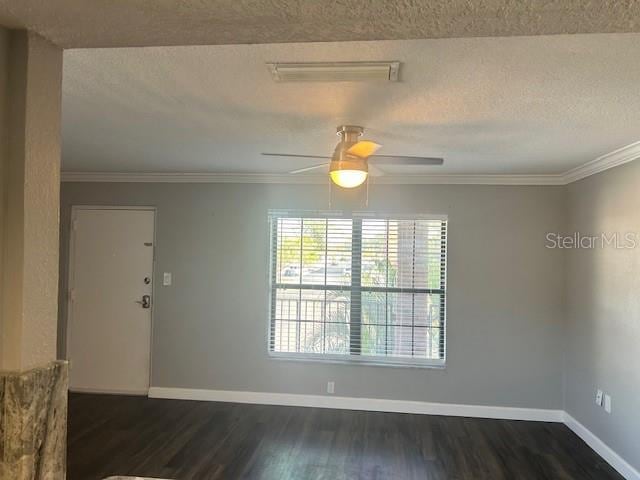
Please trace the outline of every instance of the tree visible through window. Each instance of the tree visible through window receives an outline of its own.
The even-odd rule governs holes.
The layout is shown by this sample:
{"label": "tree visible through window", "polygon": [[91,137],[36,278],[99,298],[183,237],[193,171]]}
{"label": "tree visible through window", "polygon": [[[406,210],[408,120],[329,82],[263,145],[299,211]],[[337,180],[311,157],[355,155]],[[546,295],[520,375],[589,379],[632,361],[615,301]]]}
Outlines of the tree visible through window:
{"label": "tree visible through window", "polygon": [[444,363],[445,350],[446,241],[447,223],[445,218],[363,216],[303,215],[272,213],[271,218],[271,304],[269,350],[274,355],[381,363],[419,363],[440,365]]}

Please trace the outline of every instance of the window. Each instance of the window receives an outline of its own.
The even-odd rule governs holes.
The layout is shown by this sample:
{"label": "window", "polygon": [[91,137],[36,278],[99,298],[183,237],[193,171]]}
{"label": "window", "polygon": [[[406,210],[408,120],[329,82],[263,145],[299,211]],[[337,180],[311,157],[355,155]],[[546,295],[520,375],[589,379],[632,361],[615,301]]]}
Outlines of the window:
{"label": "window", "polygon": [[353,215],[270,212],[271,256],[269,351],[272,355],[304,359],[349,361],[381,364],[444,365],[445,354],[446,252],[447,221],[445,217],[416,217]]}

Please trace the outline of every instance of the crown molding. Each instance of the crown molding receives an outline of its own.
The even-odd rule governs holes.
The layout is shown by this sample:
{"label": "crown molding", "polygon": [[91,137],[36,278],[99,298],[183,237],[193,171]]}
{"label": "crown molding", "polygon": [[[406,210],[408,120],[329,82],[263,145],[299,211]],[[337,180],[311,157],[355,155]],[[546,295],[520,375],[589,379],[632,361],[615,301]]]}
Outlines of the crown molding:
{"label": "crown molding", "polygon": [[[370,178],[373,184],[424,185],[444,184],[451,185],[529,185],[533,186],[558,185],[566,185],[612,168],[640,158],[640,141],[605,154],[580,166],[559,174],[521,175],[500,174],[496,175],[437,174],[429,175],[388,175]],[[236,183],[259,184],[325,184],[327,180],[324,175],[264,174],[206,173],[160,173],[156,172],[142,173],[107,172],[61,172],[61,182],[171,183]]]}
{"label": "crown molding", "polygon": [[157,173],[153,172],[145,173],[99,172],[62,172],[62,182],[93,182],[140,183],[255,183],[278,184],[321,184],[326,183],[325,176],[280,174],[243,174],[221,173]]}
{"label": "crown molding", "polygon": [[[66,182],[166,183],[236,183],[259,184],[326,184],[326,176],[316,175],[268,174],[193,173],[135,173],[101,172],[62,172],[61,181]],[[379,177],[371,177],[371,184],[393,184],[418,185],[422,184],[477,185],[564,185],[562,175],[474,175],[444,174],[442,175],[387,175]]]}
{"label": "crown molding", "polygon": [[564,185],[562,175],[508,175],[504,174],[500,175],[488,175],[482,174],[476,175],[454,174],[437,174],[435,175],[388,175],[377,177],[372,177],[371,183],[376,184],[382,184],[431,185],[435,184],[458,185],[529,185],[533,186],[538,185]]}
{"label": "crown molding", "polygon": [[565,184],[569,184],[587,177],[624,164],[640,158],[640,141],[628,145],[603,155],[578,167],[569,170],[563,174]]}

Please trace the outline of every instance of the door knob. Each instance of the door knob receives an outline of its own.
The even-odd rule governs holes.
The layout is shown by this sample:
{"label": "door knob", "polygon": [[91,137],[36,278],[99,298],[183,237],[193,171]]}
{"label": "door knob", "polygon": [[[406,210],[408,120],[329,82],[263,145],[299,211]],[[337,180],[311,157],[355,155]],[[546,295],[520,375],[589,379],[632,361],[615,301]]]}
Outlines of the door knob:
{"label": "door knob", "polygon": [[137,301],[135,302],[141,304],[142,308],[148,309],[151,305],[151,296],[149,295],[143,295],[141,301]]}

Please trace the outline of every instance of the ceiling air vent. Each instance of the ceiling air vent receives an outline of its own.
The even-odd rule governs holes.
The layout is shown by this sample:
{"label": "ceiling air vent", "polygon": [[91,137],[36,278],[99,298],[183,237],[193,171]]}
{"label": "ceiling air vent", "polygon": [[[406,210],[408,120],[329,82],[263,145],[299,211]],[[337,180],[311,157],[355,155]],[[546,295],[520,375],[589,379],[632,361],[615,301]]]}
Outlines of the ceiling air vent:
{"label": "ceiling air vent", "polygon": [[386,81],[397,82],[400,62],[395,61],[391,62],[342,62],[320,63],[267,63],[267,65],[275,82],[359,82]]}

